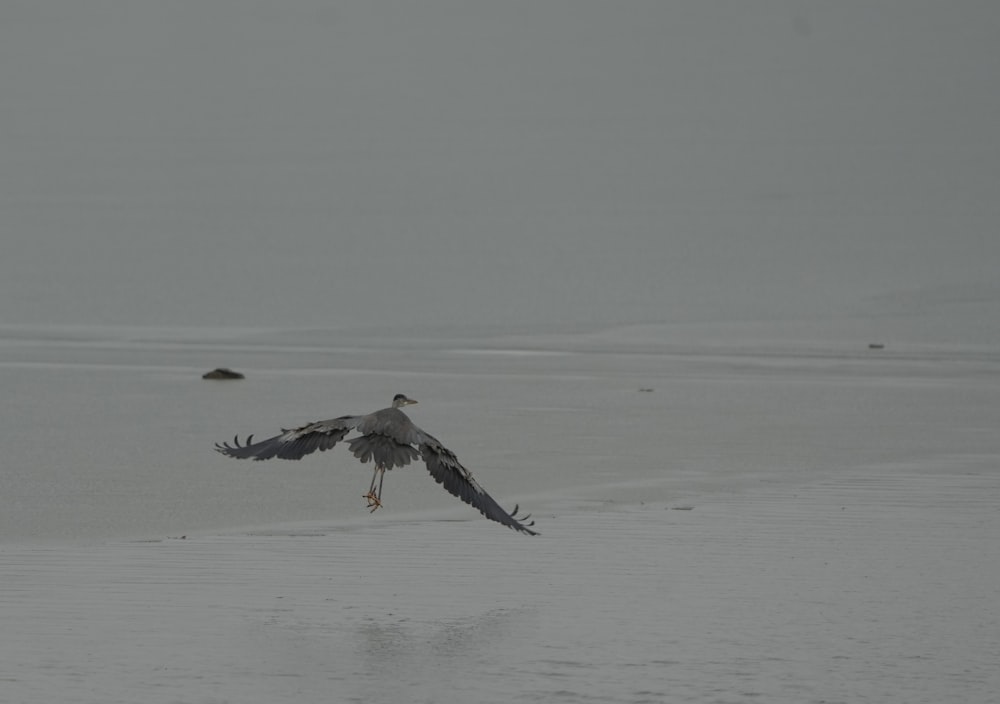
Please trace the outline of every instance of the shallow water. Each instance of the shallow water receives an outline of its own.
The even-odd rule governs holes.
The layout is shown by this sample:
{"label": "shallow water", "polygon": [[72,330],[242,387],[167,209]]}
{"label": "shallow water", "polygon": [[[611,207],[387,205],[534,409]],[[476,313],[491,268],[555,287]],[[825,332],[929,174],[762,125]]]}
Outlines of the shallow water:
{"label": "shallow water", "polygon": [[[118,328],[17,328],[0,333],[0,381],[9,399],[0,428],[5,489],[0,498],[0,542],[150,538],[280,522],[357,517],[369,472],[340,448],[296,462],[243,463],[213,453],[214,443],[253,433],[262,438],[284,427],[384,407],[399,391],[423,401],[409,410],[413,420],[450,447],[504,505],[539,496],[561,500],[602,496],[606,485],[629,499],[667,500],[714,490],[732,490],[764,480],[791,482],[801,473],[996,452],[998,358],[985,350],[907,347],[881,353],[808,341],[782,349],[748,345],[671,345],[670,328],[647,327],[608,336],[358,339],[350,349],[336,346],[340,335],[258,330],[251,333]],[[388,476],[385,496],[392,514],[454,509],[454,502],[415,465]],[[242,382],[204,381],[200,374],[217,366],[232,366],[248,375]]]}
{"label": "shallow water", "polygon": [[[439,345],[388,339],[346,350],[267,330],[194,344],[175,331],[88,331],[83,342],[55,335],[5,337],[0,377],[17,395],[19,412],[6,417],[0,600],[3,695],[8,701],[171,702],[375,701],[380,702],[599,701],[988,701],[997,688],[1000,453],[997,361],[981,350],[911,349],[876,355],[865,349],[711,347],[675,349],[651,328],[596,343],[593,338],[446,340]],[[533,511],[543,536],[528,539],[481,519],[413,466],[386,479],[386,508],[369,517],[361,499],[368,472],[343,450],[284,464],[237,463],[212,453],[212,443],[236,432],[266,432],[285,424],[365,410],[397,390],[423,399],[410,415],[455,450],[496,498]],[[246,381],[204,382],[199,373],[220,363],[246,371]]]}
{"label": "shallow water", "polygon": [[1000,486],[995,460],[966,459],[950,464],[870,467],[789,487],[774,485],[685,504],[602,505],[543,514],[544,536],[529,541],[482,521],[421,521],[347,527],[319,523],[292,529],[71,548],[2,548],[3,678],[8,701],[103,701],[278,701],[474,702],[511,701],[729,702],[755,700],[806,702],[989,700],[998,687],[997,532],[1000,527],[995,499]]}

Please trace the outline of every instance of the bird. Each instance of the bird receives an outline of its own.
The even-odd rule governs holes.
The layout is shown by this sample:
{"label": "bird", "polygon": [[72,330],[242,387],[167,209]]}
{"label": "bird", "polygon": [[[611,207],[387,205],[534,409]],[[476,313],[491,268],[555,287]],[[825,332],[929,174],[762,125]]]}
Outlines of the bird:
{"label": "bird", "polygon": [[272,459],[298,460],[314,452],[330,450],[354,429],[361,434],[346,441],[349,449],[363,464],[374,460],[374,470],[368,492],[363,496],[371,513],[382,506],[382,487],[386,470],[408,465],[415,460],[422,459],[432,477],[447,491],[478,510],[485,517],[526,535],[538,535],[529,514],[519,516],[519,505],[509,513],[498,504],[458,460],[455,454],[434,437],[414,424],[400,408],[418,403],[404,394],[396,394],[389,407],[361,416],[347,415],[311,423],[292,429],[283,429],[280,434],[254,443],[250,434],[241,445],[238,434],[231,443],[216,443],[215,450],[232,458],[260,461]]}

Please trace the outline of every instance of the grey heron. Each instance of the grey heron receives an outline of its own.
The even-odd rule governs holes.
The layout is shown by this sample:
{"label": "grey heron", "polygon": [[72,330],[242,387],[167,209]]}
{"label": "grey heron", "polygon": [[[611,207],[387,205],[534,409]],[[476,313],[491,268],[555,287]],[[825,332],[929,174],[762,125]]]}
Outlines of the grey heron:
{"label": "grey heron", "polygon": [[363,496],[372,512],[382,506],[382,487],[385,471],[410,464],[412,460],[423,459],[432,477],[450,493],[477,509],[483,516],[522,533],[536,535],[530,515],[518,516],[518,505],[509,513],[494,500],[459,461],[453,452],[442,445],[437,439],[414,424],[401,408],[418,402],[402,394],[396,394],[390,407],[362,416],[346,416],[310,423],[294,429],[283,429],[279,435],[254,443],[251,434],[242,445],[237,435],[232,443],[215,444],[217,451],[230,457],[260,461],[272,459],[298,460],[311,453],[331,449],[354,429],[361,434],[347,441],[349,450],[363,463],[374,460],[374,471],[368,492]]}

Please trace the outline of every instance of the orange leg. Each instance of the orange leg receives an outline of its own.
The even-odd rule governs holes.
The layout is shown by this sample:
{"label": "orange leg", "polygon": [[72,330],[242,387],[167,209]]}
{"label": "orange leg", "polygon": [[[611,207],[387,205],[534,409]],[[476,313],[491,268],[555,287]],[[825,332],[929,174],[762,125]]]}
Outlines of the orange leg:
{"label": "orange leg", "polygon": [[[368,492],[363,497],[368,501],[367,505],[371,513],[382,507],[381,497],[382,491],[382,487],[384,480],[385,468],[380,466],[376,466],[373,475],[371,483]],[[376,479],[378,479],[378,485],[376,490]]]}

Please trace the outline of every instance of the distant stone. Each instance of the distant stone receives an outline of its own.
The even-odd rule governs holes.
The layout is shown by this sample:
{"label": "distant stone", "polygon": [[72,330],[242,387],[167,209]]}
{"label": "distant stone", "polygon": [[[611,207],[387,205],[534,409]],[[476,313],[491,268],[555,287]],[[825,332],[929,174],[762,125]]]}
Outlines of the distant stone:
{"label": "distant stone", "polygon": [[868,345],[869,349],[876,350],[881,350],[885,348],[885,345],[882,343],[871,343]]}
{"label": "distant stone", "polygon": [[219,380],[230,380],[243,379],[245,378],[243,374],[232,370],[228,368],[217,368],[204,374],[202,378],[204,379]]}

